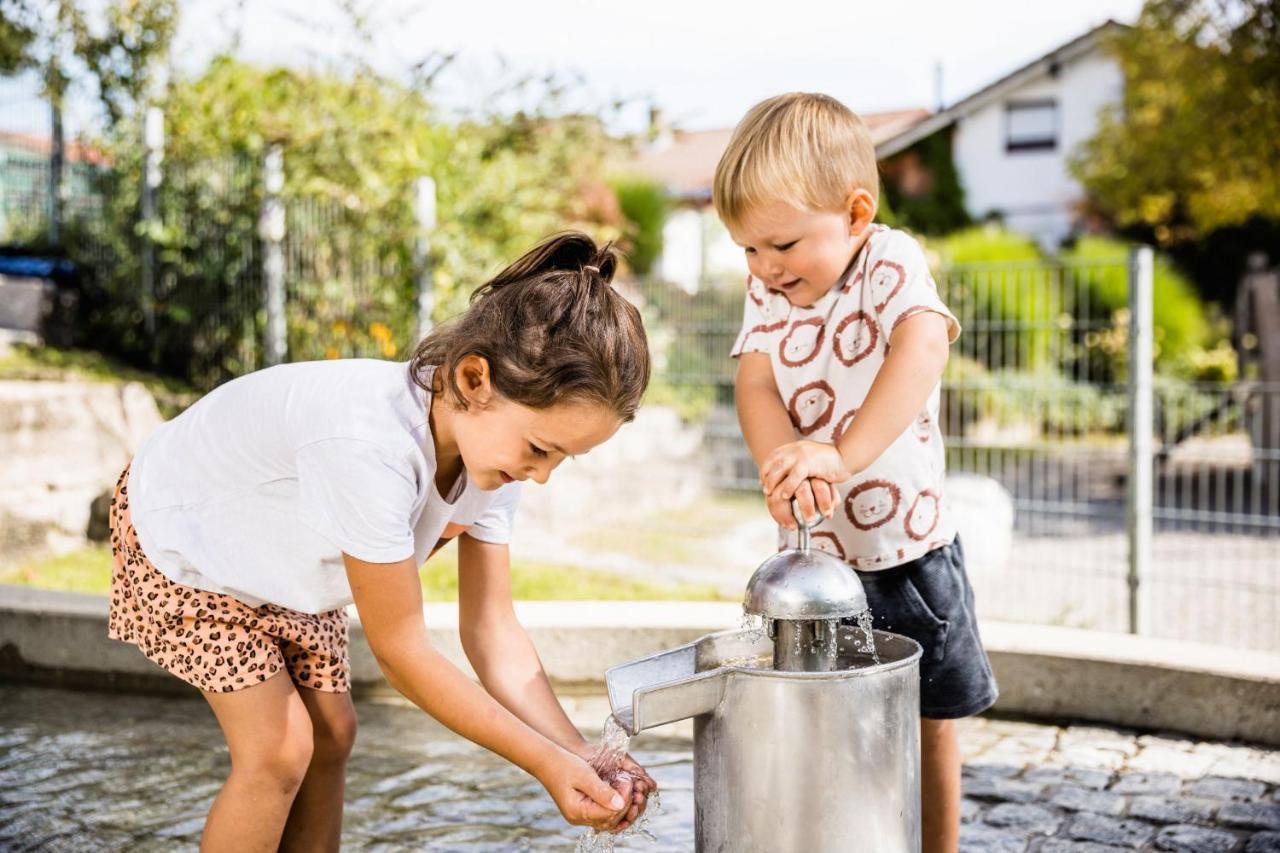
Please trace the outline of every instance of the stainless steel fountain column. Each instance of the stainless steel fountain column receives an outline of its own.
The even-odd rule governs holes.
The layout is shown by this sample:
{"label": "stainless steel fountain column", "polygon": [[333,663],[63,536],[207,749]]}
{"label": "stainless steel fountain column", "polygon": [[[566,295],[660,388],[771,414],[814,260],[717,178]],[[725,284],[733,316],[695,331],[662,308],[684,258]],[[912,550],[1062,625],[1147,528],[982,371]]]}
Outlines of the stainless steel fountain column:
{"label": "stainless steel fountain column", "polygon": [[769,853],[918,853],[920,846],[919,737],[919,646],[908,638],[875,631],[876,662],[859,628],[838,621],[866,609],[866,599],[856,575],[838,558],[808,549],[804,522],[800,549],[781,552],[761,566],[749,585],[745,609],[774,622],[773,639],[763,631],[741,630],[710,634],[688,645],[612,668],[605,673],[614,714],[631,733],[687,717],[694,717],[695,829],[697,850],[706,853],[765,851]]}

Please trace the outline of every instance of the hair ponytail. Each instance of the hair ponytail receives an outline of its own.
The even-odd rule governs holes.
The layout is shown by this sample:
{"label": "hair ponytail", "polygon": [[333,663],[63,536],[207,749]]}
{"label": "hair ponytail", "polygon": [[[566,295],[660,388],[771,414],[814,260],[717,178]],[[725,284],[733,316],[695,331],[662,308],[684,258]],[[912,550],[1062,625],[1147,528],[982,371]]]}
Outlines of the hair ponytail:
{"label": "hair ponytail", "polygon": [[415,382],[426,388],[426,371],[434,365],[455,403],[466,406],[454,375],[457,364],[470,354],[487,359],[494,387],[505,397],[532,408],[544,409],[561,402],[591,402],[609,407],[625,421],[632,419],[649,380],[650,366],[647,341],[638,311],[610,286],[619,260],[612,243],[598,247],[590,237],[580,232],[565,232],[543,241],[474,292],[467,312],[436,330],[420,343],[410,366]]}

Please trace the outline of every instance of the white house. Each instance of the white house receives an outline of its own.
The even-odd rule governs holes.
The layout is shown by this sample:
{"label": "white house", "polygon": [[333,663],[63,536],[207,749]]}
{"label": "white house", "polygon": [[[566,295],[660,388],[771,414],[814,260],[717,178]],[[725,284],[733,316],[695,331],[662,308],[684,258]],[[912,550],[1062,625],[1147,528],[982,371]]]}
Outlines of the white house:
{"label": "white house", "polygon": [[[967,214],[978,221],[995,215],[1012,229],[1029,234],[1050,249],[1081,227],[1083,190],[1069,174],[1068,159],[1078,144],[1095,134],[1100,108],[1121,101],[1124,81],[1120,67],[1104,48],[1106,37],[1124,26],[1108,21],[935,114],[923,109],[864,114],[883,170],[907,182],[904,189],[928,192],[929,178],[911,167],[912,147],[939,132],[951,132],[952,156],[964,192]],[[731,136],[731,129],[688,132],[658,129],[654,145],[636,155],[629,168],[663,184],[680,204],[664,228],[664,248],[656,273],[692,292],[710,276],[745,274],[745,262],[709,206],[714,169]]]}
{"label": "white house", "polygon": [[1103,48],[1106,38],[1124,25],[1109,21],[877,145],[877,156],[883,162],[907,150],[914,144],[949,127],[952,132],[952,155],[965,195],[966,210],[974,220],[997,216],[1011,229],[1031,235],[1050,249],[1079,229],[1084,191],[1070,175],[1067,161],[1078,145],[1095,134],[1101,108],[1121,101],[1125,79],[1117,61]]}

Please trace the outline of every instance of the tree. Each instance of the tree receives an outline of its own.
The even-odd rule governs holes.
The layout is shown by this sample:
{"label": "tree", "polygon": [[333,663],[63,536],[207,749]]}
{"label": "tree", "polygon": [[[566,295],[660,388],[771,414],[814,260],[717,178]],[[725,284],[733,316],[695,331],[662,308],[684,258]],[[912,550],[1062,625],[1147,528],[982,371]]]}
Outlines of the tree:
{"label": "tree", "polygon": [[146,97],[166,59],[178,22],[177,0],[111,0],[92,4],[86,0],[60,0],[51,4],[40,0],[0,0],[0,72],[10,72],[24,67],[36,69],[45,83],[45,95],[56,105],[62,103],[72,80],[84,80],[101,102],[110,129],[125,119]]}
{"label": "tree", "polygon": [[1089,192],[1093,205],[1121,227],[1149,228],[1160,243],[1173,244],[1201,238],[1219,228],[1241,225],[1253,219],[1280,219],[1280,59],[1280,0],[1148,0],[1135,26],[1115,36],[1113,46],[1126,80],[1123,104],[1104,113],[1097,135],[1079,150],[1072,163],[1073,172]]}
{"label": "tree", "polygon": [[27,65],[29,61],[28,51],[35,37],[35,32],[26,19],[25,9],[18,0],[0,0],[0,74],[9,74]]}

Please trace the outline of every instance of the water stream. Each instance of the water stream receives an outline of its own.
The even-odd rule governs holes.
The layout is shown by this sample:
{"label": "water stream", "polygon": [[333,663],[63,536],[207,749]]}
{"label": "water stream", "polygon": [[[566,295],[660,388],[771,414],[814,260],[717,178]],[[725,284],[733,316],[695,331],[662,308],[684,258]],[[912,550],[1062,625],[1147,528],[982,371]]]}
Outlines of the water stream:
{"label": "water stream", "polygon": [[[631,738],[615,716],[610,715],[603,724],[600,745],[589,763],[599,775],[611,784],[619,778],[631,781],[631,774],[622,769],[623,760],[629,751]],[[646,811],[636,822],[619,833],[601,832],[589,829],[584,832],[575,848],[575,853],[614,853],[616,842],[639,836],[651,842],[657,840],[648,827],[650,819],[660,810],[659,795],[656,791],[648,800]]]}

